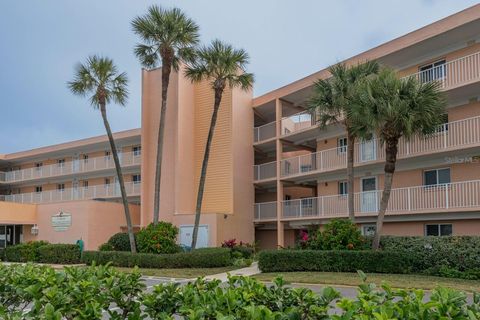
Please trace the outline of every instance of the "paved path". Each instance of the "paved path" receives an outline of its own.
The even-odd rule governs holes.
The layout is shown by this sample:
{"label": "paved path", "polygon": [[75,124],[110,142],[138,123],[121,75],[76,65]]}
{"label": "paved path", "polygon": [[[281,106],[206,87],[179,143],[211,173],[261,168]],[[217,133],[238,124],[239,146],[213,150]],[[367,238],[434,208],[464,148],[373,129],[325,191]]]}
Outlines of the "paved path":
{"label": "paved path", "polygon": [[228,278],[228,274],[238,276],[250,276],[261,273],[258,267],[258,262],[253,262],[251,266],[239,269],[234,270],[227,272],[211,275],[205,277],[206,280],[221,280],[222,282],[226,282]]}

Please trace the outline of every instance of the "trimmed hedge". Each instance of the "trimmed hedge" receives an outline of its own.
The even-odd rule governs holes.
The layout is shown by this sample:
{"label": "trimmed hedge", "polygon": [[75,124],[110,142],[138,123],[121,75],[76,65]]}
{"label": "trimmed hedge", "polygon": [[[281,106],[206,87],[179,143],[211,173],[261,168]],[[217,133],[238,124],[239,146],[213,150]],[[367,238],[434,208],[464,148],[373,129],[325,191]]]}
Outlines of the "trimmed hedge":
{"label": "trimmed hedge", "polygon": [[237,255],[241,255],[241,257],[246,259],[250,259],[253,257],[254,253],[254,248],[250,247],[242,246],[236,246],[232,248],[231,249],[232,255],[239,254]]}
{"label": "trimmed hedge", "polygon": [[5,256],[5,260],[11,262],[39,262],[39,248],[43,246],[48,245],[48,242],[44,241],[33,241],[31,242],[23,243],[12,246],[7,246],[4,252]]}
{"label": "trimmed hedge", "polygon": [[58,264],[79,264],[81,261],[81,254],[79,246],[72,244],[50,244],[39,247],[39,262],[43,263]]}
{"label": "trimmed hedge", "polygon": [[338,272],[355,272],[360,269],[365,272],[380,273],[407,273],[411,271],[411,260],[409,256],[401,252],[389,251],[354,251],[340,250],[336,251],[302,250],[269,250],[260,252],[259,257],[259,267],[262,272],[282,272],[305,271]]}
{"label": "trimmed hedge", "polygon": [[440,270],[449,269],[461,272],[467,272],[480,269],[480,237],[468,236],[434,237],[399,237],[387,236],[382,238],[381,245],[384,250],[394,250],[403,254],[409,255],[412,262],[411,268],[415,272],[424,272],[430,274],[441,274]]}
{"label": "trimmed hedge", "polygon": [[137,266],[141,268],[208,268],[230,266],[232,262],[230,250],[226,248],[206,248],[204,249],[197,249],[190,252],[186,252],[170,254],[149,254],[141,253],[133,254],[129,252],[107,251],[84,251],[82,255],[82,261],[88,265],[94,264],[103,265],[110,263],[114,266],[121,267],[132,267]]}

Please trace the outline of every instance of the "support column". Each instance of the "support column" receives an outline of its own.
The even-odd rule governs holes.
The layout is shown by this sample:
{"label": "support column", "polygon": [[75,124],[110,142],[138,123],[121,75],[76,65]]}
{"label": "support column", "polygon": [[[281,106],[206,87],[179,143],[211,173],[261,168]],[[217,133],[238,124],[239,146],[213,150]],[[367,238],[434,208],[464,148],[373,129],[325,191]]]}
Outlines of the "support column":
{"label": "support column", "polygon": [[277,191],[277,248],[281,248],[285,247],[284,234],[284,224],[281,220],[282,212],[282,202],[284,197],[283,188],[283,184],[281,180],[281,162],[283,150],[282,144],[280,140],[281,135],[282,119],[282,104],[280,99],[276,99],[276,138],[276,173],[277,181],[276,179]]}

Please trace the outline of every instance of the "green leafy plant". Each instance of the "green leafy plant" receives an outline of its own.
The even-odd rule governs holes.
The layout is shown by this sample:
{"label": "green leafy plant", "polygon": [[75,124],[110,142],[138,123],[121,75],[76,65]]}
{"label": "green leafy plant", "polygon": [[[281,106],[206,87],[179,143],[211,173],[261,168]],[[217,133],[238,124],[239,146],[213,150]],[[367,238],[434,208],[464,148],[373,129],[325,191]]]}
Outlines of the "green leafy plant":
{"label": "green leafy plant", "polygon": [[299,239],[300,247],[305,249],[326,250],[361,250],[365,249],[365,239],[356,225],[351,220],[345,219],[333,219],[324,226],[323,230],[318,229],[315,231],[310,231],[311,235],[304,232],[300,234],[301,239]]}
{"label": "green leafy plant", "polygon": [[50,244],[45,241],[33,241],[29,242],[18,244],[14,246],[10,246],[6,248],[4,253],[6,261],[15,262],[39,262],[39,248],[43,246]]}
{"label": "green leafy plant", "polygon": [[138,249],[140,253],[154,253],[158,254],[175,253],[181,251],[180,247],[176,244],[176,240],[178,233],[178,228],[170,223],[161,221],[156,224],[150,224],[145,228],[139,231],[137,235],[137,241]]}
{"label": "green leafy plant", "polygon": [[130,251],[130,242],[128,233],[123,232],[119,232],[110,237],[110,238],[107,243],[112,250],[102,250],[105,251]]}

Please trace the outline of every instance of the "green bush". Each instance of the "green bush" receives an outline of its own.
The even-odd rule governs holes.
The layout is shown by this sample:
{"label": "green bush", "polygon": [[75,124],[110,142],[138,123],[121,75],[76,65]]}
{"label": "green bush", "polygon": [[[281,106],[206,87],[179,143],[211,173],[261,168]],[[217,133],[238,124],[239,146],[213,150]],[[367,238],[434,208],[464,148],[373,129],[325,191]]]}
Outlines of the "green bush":
{"label": "green bush", "polygon": [[222,267],[231,265],[232,261],[229,249],[223,248],[205,248],[203,249],[197,249],[190,252],[185,252],[170,254],[149,254],[141,253],[133,254],[128,252],[86,251],[82,253],[82,261],[89,265],[94,263],[102,265],[110,263],[114,266],[123,267],[132,267],[137,266],[141,268],[203,268]]}
{"label": "green bush", "polygon": [[[336,319],[480,319],[480,296],[475,293],[470,300],[465,293],[446,288],[437,288],[427,295],[421,290],[396,290],[385,284],[380,289],[374,284],[364,283],[358,287],[357,298],[342,298],[340,292],[328,287],[317,293],[307,288],[293,288],[285,286],[285,282],[280,278],[275,279],[272,285],[267,285],[249,277],[229,277],[227,282],[223,284],[220,280],[208,281],[201,278],[183,285],[176,283],[159,284],[147,291],[138,269],[130,273],[120,272],[110,266],[74,267],[67,267],[60,272],[48,267],[29,264],[9,266],[0,265],[0,319],[101,319],[107,317],[113,319],[225,319],[233,320],[276,319],[282,320],[291,319]],[[120,255],[126,252],[115,252]]]}
{"label": "green bush", "polygon": [[39,247],[39,258],[38,262],[44,263],[59,264],[77,264],[81,262],[81,254],[79,246],[74,244],[50,244]]}
{"label": "green bush", "polygon": [[30,241],[32,242],[23,243],[12,246],[7,246],[4,253],[5,255],[5,260],[11,262],[39,262],[39,248],[43,246],[50,244],[45,241]]}
{"label": "green bush", "polygon": [[440,237],[396,237],[389,236],[381,238],[381,245],[384,250],[393,250],[410,255],[412,262],[412,270],[415,272],[423,272],[440,275],[440,269],[445,269],[456,270],[459,272],[467,272],[480,268],[480,237],[464,236]]}
{"label": "green bush", "polygon": [[111,251],[131,251],[130,242],[128,233],[123,232],[119,232],[110,237],[106,244],[107,244],[112,248]]}
{"label": "green bush", "polygon": [[176,244],[176,240],[178,233],[178,228],[170,223],[162,221],[156,224],[150,224],[138,232],[136,237],[137,239],[137,248],[140,253],[146,253],[167,254],[176,253],[181,251],[180,247]]}
{"label": "green bush", "polygon": [[254,253],[254,248],[246,246],[237,246],[231,249],[232,253],[233,254],[237,253],[239,254],[241,258],[247,259],[251,259],[253,257]]}
{"label": "green bush", "polygon": [[109,243],[107,243],[109,242],[105,243],[99,246],[98,250],[101,251],[115,251],[114,247]]}
{"label": "green bush", "polygon": [[281,272],[304,271],[339,272],[355,272],[360,269],[365,272],[380,273],[408,273],[410,270],[411,260],[409,256],[402,253],[391,251],[353,251],[348,250],[332,251],[308,250],[272,250],[259,252],[259,267],[262,272]]}
{"label": "green bush", "polygon": [[324,226],[323,230],[310,231],[311,236],[302,232],[299,246],[305,249],[322,250],[362,250],[366,249],[365,245],[366,241],[357,226],[349,219],[333,219]]}

